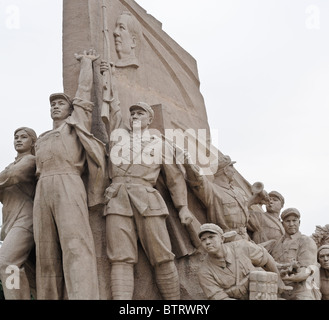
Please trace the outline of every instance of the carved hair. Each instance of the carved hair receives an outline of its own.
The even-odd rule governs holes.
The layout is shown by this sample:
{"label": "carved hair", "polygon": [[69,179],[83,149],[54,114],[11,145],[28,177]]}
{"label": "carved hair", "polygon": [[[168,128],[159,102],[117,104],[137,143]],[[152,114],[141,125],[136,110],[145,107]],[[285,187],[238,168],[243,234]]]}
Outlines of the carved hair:
{"label": "carved hair", "polygon": [[35,155],[35,143],[37,140],[37,136],[36,132],[32,129],[27,127],[21,127],[17,129],[16,129],[14,133],[15,136],[17,132],[22,130],[24,131],[31,137],[33,145],[31,148],[31,154],[34,155]]}

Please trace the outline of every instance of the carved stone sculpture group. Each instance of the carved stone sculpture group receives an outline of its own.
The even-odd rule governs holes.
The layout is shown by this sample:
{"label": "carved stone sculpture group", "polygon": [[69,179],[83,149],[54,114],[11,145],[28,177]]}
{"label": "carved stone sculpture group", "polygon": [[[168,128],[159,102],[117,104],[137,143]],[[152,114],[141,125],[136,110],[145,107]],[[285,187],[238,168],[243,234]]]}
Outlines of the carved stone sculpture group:
{"label": "carved stone sculpture group", "polygon": [[[170,213],[166,202],[156,186],[161,173],[179,218],[178,223],[190,230],[191,241],[200,257],[197,273],[198,284],[206,299],[217,300],[329,300],[329,226],[319,227],[310,238],[299,231],[301,214],[297,208],[284,208],[285,198],[277,191],[266,192],[261,182],[253,184],[251,196],[235,184],[235,162],[227,155],[220,155],[212,179],[204,174],[201,167],[192,161],[188,150],[183,150],[183,164],[176,162],[177,146],[163,136],[150,133],[149,127],[154,119],[154,111],[148,103],[137,101],[129,106],[121,106],[115,84],[114,68],[140,68],[138,53],[141,34],[140,25],[129,12],[123,12],[118,18],[113,32],[118,60],[111,64],[103,60],[97,71],[94,62],[101,58],[94,49],[74,56],[81,63],[77,90],[74,99],[63,92],[50,95],[50,114],[53,121],[53,128],[38,136],[32,128],[22,127],[14,131],[14,146],[18,157],[0,173],[0,200],[3,206],[3,220],[1,232],[0,265],[0,277],[5,299],[40,299],[99,300],[97,261],[94,239],[89,220],[89,211],[93,208],[103,208],[106,237],[106,252],[110,267],[109,286],[113,300],[132,300],[135,289],[134,282],[135,267],[138,262],[138,242],[154,272],[155,282],[163,300],[180,300],[180,281],[166,221]],[[107,146],[91,133],[93,107],[92,94],[95,70],[104,76],[104,88],[108,91],[102,107],[102,117],[109,140]],[[189,208],[188,188],[204,207],[206,223],[200,224]],[[12,270],[19,279],[19,286],[15,287],[8,278]],[[129,110],[129,126],[124,125],[122,107]],[[195,221],[201,226],[195,230]],[[265,212],[260,208],[266,206]]]}
{"label": "carved stone sculpture group", "polygon": [[[163,158],[153,161],[158,148],[163,146],[162,138],[148,133],[148,128],[154,117],[154,111],[146,102],[138,102],[129,107],[130,115],[130,128],[123,124],[120,103],[116,94],[109,104],[109,116],[106,123],[110,139],[109,152],[104,144],[91,134],[92,109],[91,94],[93,79],[93,62],[99,58],[94,50],[75,55],[80,64],[80,74],[77,92],[73,100],[63,92],[50,95],[50,106],[53,128],[39,136],[30,128],[18,128],[14,133],[14,144],[17,154],[16,160],[0,173],[0,194],[3,207],[2,246],[0,250],[0,276],[6,299],[29,299],[33,293],[36,299],[99,299],[95,247],[88,216],[89,208],[103,204],[106,224],[107,252],[111,266],[110,285],[113,299],[132,299],[134,290],[134,266],[137,262],[137,241],[139,241],[155,273],[156,283],[163,299],[180,300],[179,276],[176,268],[165,220],[169,213],[165,202],[155,186],[161,170],[164,174],[166,184],[183,225],[189,226],[195,218],[188,208],[187,185],[206,208],[208,222],[200,227],[198,234],[201,244],[202,259],[198,272],[199,284],[207,299],[264,299],[313,300],[328,299],[329,244],[323,243],[318,247],[314,239],[299,233],[301,213],[295,208],[289,208],[280,213],[284,205],[284,198],[277,190],[267,194],[260,183],[254,185],[252,196],[248,198],[245,192],[234,185],[234,163],[228,155],[219,157],[217,170],[212,181],[202,174],[200,167],[192,163],[187,150],[185,154],[184,170],[175,163],[168,164]],[[31,291],[25,268],[32,250],[35,250],[36,280],[36,291]],[[6,286],[7,269],[10,265],[19,268],[20,289],[11,289]],[[104,73],[111,68],[103,61],[99,72]],[[266,204],[266,212],[257,211],[254,206]],[[111,137],[119,133],[121,137],[119,142]],[[114,152],[119,145],[121,153]]]}

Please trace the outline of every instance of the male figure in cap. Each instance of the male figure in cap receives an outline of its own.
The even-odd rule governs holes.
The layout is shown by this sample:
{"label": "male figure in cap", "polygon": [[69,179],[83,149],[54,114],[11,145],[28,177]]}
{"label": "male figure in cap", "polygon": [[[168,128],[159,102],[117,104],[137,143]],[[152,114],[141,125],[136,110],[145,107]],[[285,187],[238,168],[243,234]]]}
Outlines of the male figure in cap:
{"label": "male figure in cap", "polygon": [[[169,190],[174,204],[179,213],[180,220],[183,225],[191,224],[193,217],[187,206],[187,193],[186,184],[182,173],[175,163],[169,164],[162,154],[163,140],[155,135],[150,135],[148,128],[154,117],[153,109],[146,102],[139,102],[130,106],[130,127],[126,127],[123,123],[119,100],[115,91],[114,98],[110,105],[110,117],[106,123],[110,142],[110,160],[109,164],[111,183],[106,191],[107,205],[105,212],[106,219],[107,251],[111,266],[111,276],[110,274],[112,296],[114,300],[124,299],[129,300],[133,298],[134,282],[134,266],[138,260],[138,252],[137,241],[139,240],[150,263],[154,268],[156,282],[163,299],[171,299],[176,300],[180,298],[180,285],[172,251],[170,239],[166,225],[166,218],[169,214],[168,209],[160,193],[154,188],[161,170],[164,174],[164,178]],[[101,72],[108,70],[108,66],[104,61],[101,65]]]}
{"label": "male figure in cap", "polygon": [[282,212],[281,217],[285,233],[280,239],[273,241],[273,245],[267,247],[269,252],[273,257],[281,271],[283,281],[288,285],[293,287],[293,290],[289,292],[283,292],[281,298],[288,300],[318,300],[321,298],[321,294],[319,290],[319,270],[317,264],[317,247],[315,242],[312,238],[302,234],[299,230],[300,224],[300,212],[295,208],[288,208]]}
{"label": "male figure in cap", "polygon": [[274,260],[264,247],[243,239],[231,242],[225,242],[225,235],[222,229],[218,225],[206,223],[200,227],[199,236],[202,246],[207,253],[205,258],[200,267],[198,274],[200,285],[206,297],[211,300],[249,300],[249,278],[250,272],[260,267],[267,271],[278,273],[278,287],[282,290],[290,289],[283,284]]}
{"label": "male figure in cap", "polygon": [[196,165],[191,162],[189,155],[186,151],[185,156],[184,166],[186,170],[186,179],[193,191],[207,209],[207,221],[219,225],[225,232],[232,231],[236,231],[237,233],[236,239],[249,239],[247,231],[247,224],[249,219],[248,198],[245,192],[240,188],[234,185],[233,185],[235,170],[233,166],[235,162],[227,155],[219,157],[217,170],[214,176],[214,180],[210,181],[206,176],[201,173],[201,169]]}
{"label": "male figure in cap", "polygon": [[[88,206],[92,207],[104,202],[106,155],[105,145],[90,133],[91,128],[93,104],[90,100],[93,81],[93,63],[98,57],[93,49],[82,54],[77,54],[76,58],[80,63],[80,72],[77,92],[73,101],[64,93],[50,95],[51,115],[53,122],[53,129],[42,134],[36,142],[36,172],[38,179],[33,211],[34,234],[36,245],[36,255],[37,299],[86,299],[90,300],[99,298],[96,258],[93,236],[89,223],[89,215]],[[88,174],[86,187],[82,177]]]}
{"label": "male figure in cap", "polygon": [[280,212],[284,205],[284,198],[279,192],[275,191],[271,191],[268,195],[269,195],[269,201],[266,202],[266,212],[261,212],[250,210],[250,218],[248,222],[248,232],[252,240],[257,244],[266,242],[273,239],[279,239],[285,232],[280,217]]}

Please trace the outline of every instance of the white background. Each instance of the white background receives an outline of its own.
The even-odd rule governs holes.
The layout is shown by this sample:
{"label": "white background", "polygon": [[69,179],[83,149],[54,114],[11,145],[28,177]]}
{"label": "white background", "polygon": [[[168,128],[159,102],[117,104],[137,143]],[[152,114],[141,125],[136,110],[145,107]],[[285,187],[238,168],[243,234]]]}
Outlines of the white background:
{"label": "white background", "polygon": [[[329,1],[323,0],[137,0],[139,4],[163,24],[163,30],[196,59],[198,66],[201,90],[205,100],[210,127],[218,131],[218,148],[237,162],[235,167],[249,182],[262,181],[267,191],[278,190],[286,199],[285,208],[296,207],[301,211],[301,231],[310,236],[317,225],[329,224],[329,190],[328,186],[329,172],[329,128],[328,124],[329,88]],[[1,0],[0,5],[0,86],[1,118],[0,135],[0,171],[13,161],[16,155],[13,145],[13,132],[17,127],[26,126],[34,128],[38,135],[52,127],[49,109],[48,95],[62,90],[62,0]]]}

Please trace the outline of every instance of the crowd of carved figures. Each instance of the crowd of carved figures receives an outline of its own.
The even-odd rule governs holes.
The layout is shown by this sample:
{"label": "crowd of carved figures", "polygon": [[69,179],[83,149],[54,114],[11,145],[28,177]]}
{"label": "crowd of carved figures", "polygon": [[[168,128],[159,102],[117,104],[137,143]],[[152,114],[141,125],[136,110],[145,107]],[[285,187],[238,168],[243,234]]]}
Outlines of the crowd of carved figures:
{"label": "crowd of carved figures", "polygon": [[[251,197],[234,183],[235,169],[231,157],[220,155],[213,176],[204,175],[201,167],[192,162],[188,149],[184,151],[184,166],[167,162],[161,151],[164,144],[169,145],[165,150],[171,150],[173,160],[176,146],[162,137],[149,134],[148,129],[154,118],[154,110],[145,102],[137,102],[130,106],[120,106],[112,70],[125,67],[140,68],[135,54],[140,31],[137,23],[127,23],[133,17],[127,12],[119,16],[114,33],[119,60],[114,64],[102,61],[98,70],[105,78],[112,74],[109,99],[104,99],[106,111],[102,110],[102,118],[109,138],[119,132],[121,140],[109,139],[107,146],[91,133],[93,108],[92,95],[95,61],[101,58],[94,50],[75,55],[81,67],[74,99],[63,93],[50,94],[50,112],[54,127],[38,136],[30,127],[19,127],[13,134],[16,157],[0,174],[0,197],[3,220],[1,232],[0,265],[0,278],[5,299],[86,299],[95,300],[100,299],[94,238],[89,221],[89,209],[101,207],[105,225],[107,257],[110,265],[110,287],[112,300],[132,300],[134,292],[134,271],[138,256],[138,240],[154,272],[156,285],[163,299],[180,300],[180,280],[166,223],[169,213],[168,207],[161,194],[154,186],[162,173],[181,224],[188,229],[196,218],[189,208],[188,189],[201,202],[205,210],[206,222],[195,231],[193,244],[201,255],[197,280],[205,299],[219,300],[230,299],[274,300],[278,299],[297,300],[329,300],[329,225],[322,227],[318,226],[312,236],[303,235],[299,230],[302,213],[296,208],[284,208],[285,198],[277,191],[266,192],[262,183],[253,183]],[[130,108],[129,126],[124,123],[121,108]],[[19,279],[19,287],[7,283],[14,280],[10,267]],[[35,274],[35,290],[31,290],[31,269]],[[121,153],[111,152],[120,149]]]}
{"label": "crowd of carved figures", "polygon": [[[92,109],[91,94],[93,83],[93,62],[100,57],[92,50],[75,56],[81,62],[78,88],[74,99],[63,93],[51,94],[50,105],[53,128],[37,137],[33,129],[26,127],[18,128],[14,133],[14,145],[18,157],[0,173],[0,198],[3,205],[2,246],[0,250],[0,273],[5,299],[31,299],[31,292],[27,272],[33,251],[36,271],[36,299],[99,299],[96,259],[93,235],[90,227],[88,209],[103,204],[107,243],[107,254],[111,267],[110,284],[112,299],[132,299],[134,290],[134,267],[137,262],[137,241],[139,240],[149,262],[154,269],[156,284],[163,299],[180,299],[179,277],[166,225],[166,219],[169,213],[165,202],[155,185],[161,171],[164,171],[165,181],[182,224],[187,227],[195,218],[189,209],[187,197],[187,185],[205,207],[207,220],[197,232],[201,244],[198,249],[204,254],[198,272],[199,283],[206,299],[267,299],[312,300],[329,299],[329,226],[318,227],[311,237],[301,234],[299,230],[301,214],[296,208],[284,208],[285,198],[277,191],[266,192],[261,182],[252,185],[252,196],[247,196],[245,192],[234,184],[234,163],[229,156],[219,156],[217,169],[212,179],[202,173],[201,167],[192,163],[188,150],[185,151],[184,170],[174,163],[168,165],[164,160],[147,164],[133,160],[142,152],[153,149],[153,154],[163,142],[159,136],[144,136],[155,115],[152,109],[146,102],[138,102],[130,106],[130,127],[125,127],[122,118],[120,102],[115,97],[109,104],[109,117],[105,122],[109,136],[118,128],[127,138],[119,141],[128,144],[127,161],[113,162],[105,145],[91,134]],[[18,289],[6,285],[9,266],[16,266],[19,271],[20,284]],[[99,72],[106,73],[110,67],[103,61]],[[135,139],[140,139],[140,148],[136,148]],[[109,150],[115,147],[115,143],[109,143]],[[259,210],[264,204],[267,211]],[[135,135],[138,129],[142,137]]]}

